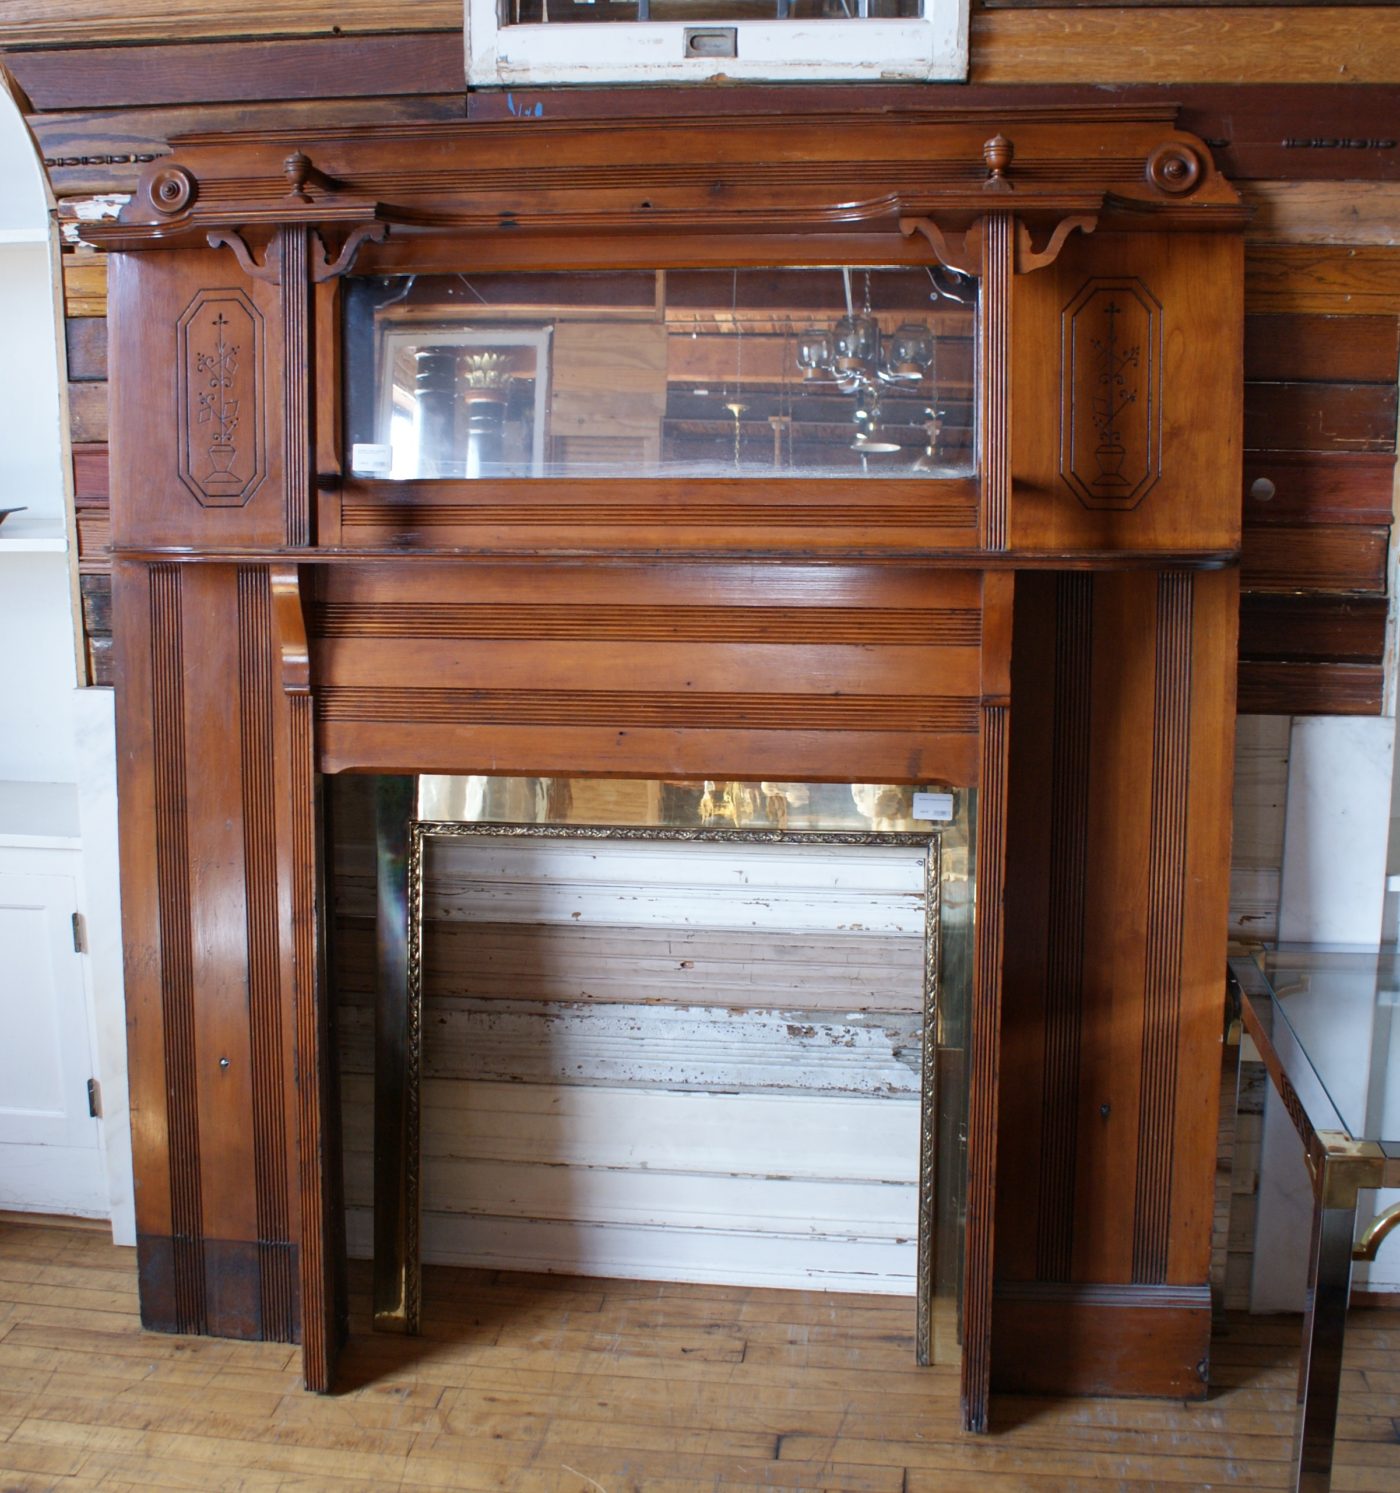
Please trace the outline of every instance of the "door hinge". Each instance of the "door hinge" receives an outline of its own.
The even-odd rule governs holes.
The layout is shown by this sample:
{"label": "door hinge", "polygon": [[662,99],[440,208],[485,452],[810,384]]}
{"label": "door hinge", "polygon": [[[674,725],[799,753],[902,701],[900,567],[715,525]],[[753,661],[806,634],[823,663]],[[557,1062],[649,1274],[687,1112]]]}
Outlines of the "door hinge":
{"label": "door hinge", "polygon": [[97,1119],[102,1118],[102,1108],[100,1082],[95,1078],[90,1078],[87,1082],[87,1092],[90,1117]]}
{"label": "door hinge", "polygon": [[73,947],[75,953],[80,954],[85,953],[85,943],[82,913],[74,911],[71,916]]}

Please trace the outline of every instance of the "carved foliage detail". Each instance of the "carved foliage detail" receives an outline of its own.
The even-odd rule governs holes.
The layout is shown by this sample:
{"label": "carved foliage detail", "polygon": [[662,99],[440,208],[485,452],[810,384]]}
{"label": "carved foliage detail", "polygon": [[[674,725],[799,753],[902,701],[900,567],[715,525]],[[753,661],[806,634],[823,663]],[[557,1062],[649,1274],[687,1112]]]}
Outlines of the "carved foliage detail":
{"label": "carved foliage detail", "polygon": [[179,319],[177,363],[179,462],[180,479],[203,507],[244,506],[267,473],[262,378],[264,332],[262,315],[241,289],[201,290]]}
{"label": "carved foliage detail", "polygon": [[1146,286],[1137,278],[1089,279],[1062,313],[1061,398],[1061,475],[1088,509],[1132,510],[1136,507],[1161,476],[1162,378],[1162,306]]}

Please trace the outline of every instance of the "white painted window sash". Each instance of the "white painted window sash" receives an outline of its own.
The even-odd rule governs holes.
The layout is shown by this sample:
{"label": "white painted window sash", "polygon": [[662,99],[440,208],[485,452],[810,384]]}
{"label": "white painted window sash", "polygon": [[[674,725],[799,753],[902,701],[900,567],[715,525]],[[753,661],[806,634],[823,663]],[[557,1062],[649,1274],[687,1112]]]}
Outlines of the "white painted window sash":
{"label": "white painted window sash", "polygon": [[[967,73],[969,0],[926,0],[924,17],[897,20],[737,21],[568,23],[500,25],[496,0],[465,0],[467,83],[477,87],[560,84],[695,82],[720,76],[738,81],[890,81],[963,80]],[[685,57],[684,33],[696,25],[733,28],[738,36],[736,57]]]}

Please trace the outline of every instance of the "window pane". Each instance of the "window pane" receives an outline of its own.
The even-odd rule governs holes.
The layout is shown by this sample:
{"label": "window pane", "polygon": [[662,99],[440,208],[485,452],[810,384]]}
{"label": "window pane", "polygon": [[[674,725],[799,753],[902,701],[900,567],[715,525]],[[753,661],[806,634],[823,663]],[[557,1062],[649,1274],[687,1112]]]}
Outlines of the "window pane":
{"label": "window pane", "polygon": [[965,476],[973,473],[976,283],[945,271],[918,267],[406,276],[351,280],[346,293],[347,465],[358,475],[396,478]]}
{"label": "window pane", "polygon": [[506,0],[501,13],[502,24],[537,23],[589,23],[615,21],[643,21],[685,23],[792,20],[796,21],[886,19],[916,19],[922,15],[922,0]]}

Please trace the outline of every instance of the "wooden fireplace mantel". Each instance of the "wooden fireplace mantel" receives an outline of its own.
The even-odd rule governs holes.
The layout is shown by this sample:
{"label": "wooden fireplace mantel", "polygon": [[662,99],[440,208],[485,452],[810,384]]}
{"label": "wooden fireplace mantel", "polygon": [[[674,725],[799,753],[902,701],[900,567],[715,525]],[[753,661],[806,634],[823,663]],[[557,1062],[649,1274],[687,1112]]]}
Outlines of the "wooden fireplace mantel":
{"label": "wooden fireplace mantel", "polygon": [[[786,118],[484,124],[188,137],[148,168],[120,220],[83,229],[111,255],[112,517],[124,918],[143,1315],[151,1328],[302,1341],[309,1387],[331,1389],[344,1312],[337,1148],[326,1004],[318,772],[470,771],[835,780],[943,781],[979,789],[964,1315],[964,1416],[985,1429],[990,1389],[1203,1394],[1222,952],[1226,910],[1240,495],[1243,208],[1200,142],[1153,109],[947,110]],[[341,468],[339,304],[345,275],[370,273],[940,263],[980,279],[976,480],[373,482]],[[1112,471],[1086,447],[1104,372],[1094,353],[1109,307],[1131,319],[1135,358]],[[234,346],[228,397],[238,406],[222,468],[198,463],[200,375]],[[661,669],[654,618],[675,614],[685,682]],[[972,623],[954,637],[929,622],[952,612]],[[783,618],[781,643],[760,647],[770,617]]]}

